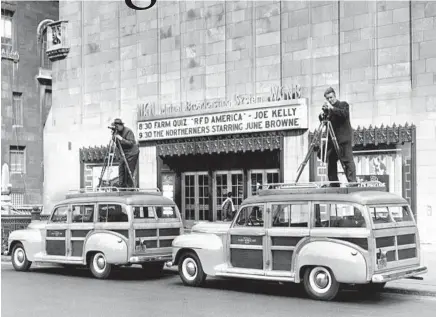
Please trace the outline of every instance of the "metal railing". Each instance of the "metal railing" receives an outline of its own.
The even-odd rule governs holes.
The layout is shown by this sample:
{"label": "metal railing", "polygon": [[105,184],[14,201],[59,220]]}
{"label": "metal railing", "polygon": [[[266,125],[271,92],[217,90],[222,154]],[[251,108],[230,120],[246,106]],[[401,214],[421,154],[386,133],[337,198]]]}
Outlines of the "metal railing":
{"label": "metal railing", "polygon": [[145,193],[156,192],[160,192],[159,188],[124,188],[114,187],[108,186],[110,187],[90,188],[84,188],[69,190],[68,194],[80,194],[84,193],[89,194],[101,193],[116,192],[136,192]]}
{"label": "metal railing", "polygon": [[21,229],[25,229],[30,224],[31,220],[31,214],[27,215],[1,215],[1,233],[2,241],[1,250],[2,254],[7,251],[8,243],[8,238],[11,232]]}
{"label": "metal railing", "polygon": [[333,184],[339,184],[339,187],[383,187],[385,186],[382,182],[378,181],[349,182],[331,181],[318,181],[320,182],[298,183],[270,183],[264,184],[259,186],[259,190],[274,189],[279,189],[277,190],[286,189],[299,189],[303,188],[307,189],[314,188],[314,189],[318,188],[322,188],[329,187]]}

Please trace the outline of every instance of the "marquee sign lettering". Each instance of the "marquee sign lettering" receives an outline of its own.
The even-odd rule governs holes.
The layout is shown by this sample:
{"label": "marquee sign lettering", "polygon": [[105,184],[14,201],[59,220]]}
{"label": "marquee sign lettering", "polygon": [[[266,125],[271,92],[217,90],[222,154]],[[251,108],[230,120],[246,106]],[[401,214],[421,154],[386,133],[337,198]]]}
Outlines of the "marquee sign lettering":
{"label": "marquee sign lettering", "polygon": [[260,108],[210,114],[188,116],[176,118],[169,118],[143,121],[138,123],[138,141],[145,141],[182,138],[232,134],[260,132],[299,129],[304,129],[308,128],[307,105],[288,105],[282,103],[281,105],[272,105],[265,108]]}
{"label": "marquee sign lettering", "polygon": [[[155,5],[157,0],[150,0],[150,4],[148,6],[144,7],[137,6],[137,5],[133,3],[133,0],[125,0],[126,5],[130,8],[136,10],[146,10],[151,8]],[[134,1],[137,2],[139,1]]]}

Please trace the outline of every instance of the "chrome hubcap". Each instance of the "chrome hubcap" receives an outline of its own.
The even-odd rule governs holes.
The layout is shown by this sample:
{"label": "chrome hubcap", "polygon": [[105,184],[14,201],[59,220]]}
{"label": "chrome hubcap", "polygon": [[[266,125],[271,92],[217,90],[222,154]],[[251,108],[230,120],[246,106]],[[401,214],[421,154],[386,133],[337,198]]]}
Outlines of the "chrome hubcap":
{"label": "chrome hubcap", "polygon": [[196,273],[196,267],[194,263],[192,262],[188,262],[186,265],[187,272],[190,276],[194,276]]}
{"label": "chrome hubcap", "polygon": [[311,270],[311,271],[309,275],[309,282],[310,286],[314,292],[321,294],[325,294],[326,293],[331,289],[332,285],[332,277],[330,273],[327,268],[321,267],[316,267]]}
{"label": "chrome hubcap", "polygon": [[105,265],[105,260],[104,258],[100,256],[97,260],[97,265],[99,269],[104,269]]}
{"label": "chrome hubcap", "polygon": [[329,277],[323,272],[321,272],[317,274],[315,278],[315,282],[318,287],[323,289],[328,286],[329,281]]}
{"label": "chrome hubcap", "polygon": [[24,251],[21,249],[17,251],[17,258],[18,262],[22,263],[22,261],[23,263],[25,258]]}

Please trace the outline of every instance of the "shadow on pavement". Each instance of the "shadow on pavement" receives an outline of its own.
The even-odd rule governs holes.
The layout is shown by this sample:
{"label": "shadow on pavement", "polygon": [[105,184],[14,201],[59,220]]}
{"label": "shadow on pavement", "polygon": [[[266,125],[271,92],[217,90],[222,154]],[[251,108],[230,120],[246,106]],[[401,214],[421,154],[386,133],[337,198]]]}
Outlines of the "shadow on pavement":
{"label": "shadow on pavement", "polygon": [[[171,278],[175,273],[164,271],[163,275],[159,276],[151,276],[147,275],[143,269],[139,267],[117,267],[113,268],[111,274],[107,280],[118,281],[145,281],[165,279]],[[36,273],[41,274],[46,274],[63,276],[85,278],[95,279],[91,272],[88,268],[84,267],[79,267],[67,266],[65,267],[45,267],[31,268],[30,270],[32,274]]]}
{"label": "shadow on pavement", "polygon": [[[242,279],[228,279],[208,278],[202,288],[205,288],[209,290],[219,290],[246,293],[247,294],[255,294],[282,297],[305,299],[310,301],[314,301],[306,295],[302,284],[286,283],[281,284],[272,282],[257,281]],[[392,298],[387,296],[382,293],[373,293],[371,294],[355,290],[351,288],[341,290],[336,299],[331,302],[354,303],[373,305],[379,303],[386,305],[392,304],[393,305],[398,304],[399,299]],[[170,283],[175,287],[185,287],[179,279],[179,280]]]}

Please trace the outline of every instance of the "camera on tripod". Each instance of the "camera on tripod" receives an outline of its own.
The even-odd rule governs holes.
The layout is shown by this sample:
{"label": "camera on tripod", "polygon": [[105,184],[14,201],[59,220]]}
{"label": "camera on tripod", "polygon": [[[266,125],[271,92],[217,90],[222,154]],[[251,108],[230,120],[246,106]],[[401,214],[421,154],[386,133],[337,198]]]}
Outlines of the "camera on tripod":
{"label": "camera on tripod", "polygon": [[324,104],[322,107],[322,112],[321,116],[322,120],[326,120],[328,118],[330,111],[328,107],[328,105]]}
{"label": "camera on tripod", "polygon": [[112,131],[112,133],[118,132],[117,131],[117,130],[116,126],[112,126],[114,125],[106,127]]}

